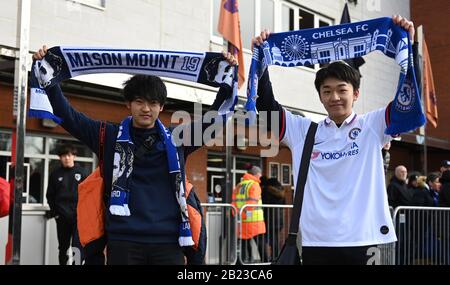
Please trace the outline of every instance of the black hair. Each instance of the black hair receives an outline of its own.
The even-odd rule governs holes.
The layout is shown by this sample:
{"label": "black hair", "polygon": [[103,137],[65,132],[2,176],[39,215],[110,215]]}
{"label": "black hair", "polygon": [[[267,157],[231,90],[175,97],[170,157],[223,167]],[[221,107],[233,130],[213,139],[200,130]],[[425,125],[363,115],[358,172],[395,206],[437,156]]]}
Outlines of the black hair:
{"label": "black hair", "polygon": [[125,82],[124,81],[123,95],[126,102],[131,102],[139,98],[148,101],[156,101],[160,103],[160,105],[164,105],[167,97],[167,92],[166,87],[162,80],[159,77],[150,75],[135,75]]}
{"label": "black hair", "polygon": [[67,154],[71,154],[75,155],[77,154],[77,150],[76,149],[73,145],[69,144],[66,144],[59,148],[58,152],[58,156],[61,156]]}
{"label": "black hair", "polygon": [[416,174],[412,174],[408,176],[408,180],[409,182],[416,181],[418,180],[419,176]]}
{"label": "black hair", "polygon": [[315,86],[318,93],[320,94],[320,88],[324,81],[329,78],[333,78],[350,83],[353,87],[355,91],[359,89],[360,85],[360,80],[361,76],[358,70],[355,69],[346,63],[341,61],[337,61],[330,64],[322,68],[317,72],[315,82]]}
{"label": "black hair", "polygon": [[426,183],[433,182],[437,179],[441,177],[440,176],[438,173],[434,172],[432,173],[431,173],[427,176]]}

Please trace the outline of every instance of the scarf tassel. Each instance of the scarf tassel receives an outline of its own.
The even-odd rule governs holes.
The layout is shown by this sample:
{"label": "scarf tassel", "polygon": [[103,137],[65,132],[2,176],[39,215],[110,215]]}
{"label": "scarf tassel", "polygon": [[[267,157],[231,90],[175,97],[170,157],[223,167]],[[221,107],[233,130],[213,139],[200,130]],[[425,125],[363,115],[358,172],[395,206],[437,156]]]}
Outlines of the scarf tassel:
{"label": "scarf tassel", "polygon": [[110,209],[109,207],[110,212],[112,215],[123,216],[129,216],[131,215],[130,210],[128,206],[128,204],[123,204],[123,206],[121,205],[110,205]]}
{"label": "scarf tassel", "polygon": [[182,246],[190,246],[194,245],[194,242],[192,238],[192,234],[190,228],[189,222],[186,221],[181,223],[180,228],[179,245]]}

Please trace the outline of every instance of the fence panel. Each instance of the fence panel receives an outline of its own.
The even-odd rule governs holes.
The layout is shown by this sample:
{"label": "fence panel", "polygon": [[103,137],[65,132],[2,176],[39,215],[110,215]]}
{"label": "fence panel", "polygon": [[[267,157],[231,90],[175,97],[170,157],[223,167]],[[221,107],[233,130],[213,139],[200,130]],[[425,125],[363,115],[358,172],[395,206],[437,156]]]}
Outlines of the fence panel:
{"label": "fence panel", "polygon": [[236,263],[237,257],[237,221],[238,211],[232,204],[206,203],[202,203],[202,207],[204,214],[207,236],[207,245],[205,259],[205,263],[208,265],[231,265]]}
{"label": "fence panel", "polygon": [[397,265],[450,265],[450,233],[450,208],[426,207],[397,207],[394,213],[394,223],[398,240],[396,244],[392,262]]}
{"label": "fence panel", "polygon": [[237,260],[238,264],[249,265],[269,265],[273,260],[277,258],[287,237],[291,214],[293,206],[291,205],[260,205],[256,208],[254,204],[246,204],[240,209],[239,216],[240,218],[244,212],[256,210],[257,209],[263,209],[265,226],[266,230],[264,234],[257,235],[250,239],[239,239],[239,234],[243,229],[241,219],[238,219],[238,258]]}

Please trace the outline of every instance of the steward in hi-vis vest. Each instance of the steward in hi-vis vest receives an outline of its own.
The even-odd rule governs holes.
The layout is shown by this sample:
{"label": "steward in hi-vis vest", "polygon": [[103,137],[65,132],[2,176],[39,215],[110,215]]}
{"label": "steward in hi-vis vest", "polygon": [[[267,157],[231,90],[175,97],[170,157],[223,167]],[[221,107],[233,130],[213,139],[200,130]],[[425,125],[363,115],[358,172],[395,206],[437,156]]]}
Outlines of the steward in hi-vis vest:
{"label": "steward in hi-vis vest", "polygon": [[[234,188],[232,196],[232,204],[239,210],[246,204],[252,204],[261,205],[262,203],[260,181],[258,177],[247,172],[243,177],[243,180]],[[242,226],[242,230],[239,234],[239,239],[250,239],[260,234],[264,234],[266,230],[263,211],[261,207],[246,207],[241,216]]]}

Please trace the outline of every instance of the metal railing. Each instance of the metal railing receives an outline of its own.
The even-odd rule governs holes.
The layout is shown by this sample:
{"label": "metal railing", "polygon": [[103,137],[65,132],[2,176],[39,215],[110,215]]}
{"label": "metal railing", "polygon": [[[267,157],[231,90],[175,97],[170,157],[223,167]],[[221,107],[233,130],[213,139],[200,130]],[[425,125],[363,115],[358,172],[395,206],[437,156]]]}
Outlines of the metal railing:
{"label": "metal railing", "polygon": [[[266,232],[249,239],[239,239],[239,233],[243,230],[240,216],[250,207],[255,208],[254,204],[244,205],[239,211],[232,204],[212,204],[202,204],[206,223],[208,242],[207,240],[206,264],[223,265],[241,264],[246,265],[268,265],[278,257],[287,236],[291,213],[293,205],[260,205],[256,207],[263,209]],[[377,245],[379,258],[376,264],[387,265],[450,265],[450,208],[424,207],[399,207],[395,209],[389,208],[392,216],[398,241],[393,243]]]}
{"label": "metal railing", "polygon": [[[239,264],[248,265],[270,265],[273,260],[277,258],[287,237],[291,214],[292,205],[275,205],[271,204],[254,206],[256,204],[246,204],[239,210],[239,217],[243,217],[242,212],[247,212],[250,207],[254,210],[257,209],[263,209],[264,214],[265,232],[250,239],[238,239],[238,260]],[[238,233],[243,232],[243,224],[240,218],[238,218]]]}
{"label": "metal railing", "polygon": [[237,227],[238,211],[233,205],[221,203],[201,203],[205,219],[207,238],[207,244],[205,258],[205,263],[209,265],[231,265],[236,263],[237,259]]}
{"label": "metal railing", "polygon": [[391,263],[398,265],[450,265],[450,208],[426,207],[402,207],[395,208],[393,219],[398,240],[395,245]]}

